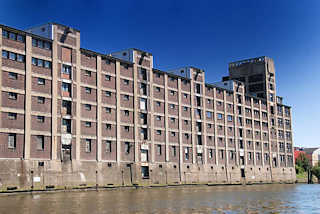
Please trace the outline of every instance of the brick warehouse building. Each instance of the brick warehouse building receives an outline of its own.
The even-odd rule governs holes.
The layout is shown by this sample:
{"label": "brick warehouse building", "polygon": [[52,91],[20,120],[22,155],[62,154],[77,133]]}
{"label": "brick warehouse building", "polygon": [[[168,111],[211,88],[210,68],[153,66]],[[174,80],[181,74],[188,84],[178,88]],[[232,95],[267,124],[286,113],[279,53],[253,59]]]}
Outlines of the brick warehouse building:
{"label": "brick warehouse building", "polygon": [[267,57],[262,57],[229,63],[229,77],[224,77],[222,82],[211,84],[205,83],[205,74],[200,68],[186,67],[166,72],[153,68],[153,55],[135,48],[109,54],[103,54],[80,48],[80,31],[54,22],[22,31],[0,24],[0,72],[1,93],[0,104],[0,189],[34,189],[89,186],[153,185],[203,183],[248,183],[291,182],[295,181],[295,173],[292,147],[291,108],[282,104],[282,98],[276,95],[275,73],[273,61]]}

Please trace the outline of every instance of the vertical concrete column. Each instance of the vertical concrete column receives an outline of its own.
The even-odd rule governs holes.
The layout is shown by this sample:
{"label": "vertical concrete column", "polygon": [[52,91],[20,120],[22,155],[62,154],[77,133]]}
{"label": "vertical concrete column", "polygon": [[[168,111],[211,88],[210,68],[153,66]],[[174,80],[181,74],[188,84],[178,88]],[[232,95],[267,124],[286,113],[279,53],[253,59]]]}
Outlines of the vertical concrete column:
{"label": "vertical concrete column", "polygon": [[[178,113],[178,117],[179,135],[179,161],[180,169],[182,168],[183,160],[183,148],[182,131],[182,116],[181,109],[182,105],[181,100],[181,78],[178,78],[178,108],[179,106]],[[180,176],[181,178],[181,174],[180,172]]]}
{"label": "vertical concrete column", "polygon": [[261,159],[262,167],[264,167],[264,143],[262,132],[263,134],[262,119],[262,113],[261,100],[259,103],[259,115],[260,131],[261,134],[260,135],[261,153]]}
{"label": "vertical concrete column", "polygon": [[217,118],[216,120],[217,115],[216,100],[216,88],[213,88],[213,91],[214,95],[213,93],[214,100],[213,98],[214,106],[214,141],[215,149],[215,153],[216,159],[215,157],[216,163],[217,166],[219,163],[218,159],[219,157],[218,152],[217,137]]}
{"label": "vertical concrete column", "polygon": [[[1,119],[1,115],[2,99],[2,56],[1,54],[0,61],[0,124],[2,123]],[[0,28],[0,52],[2,55],[2,28]]]}
{"label": "vertical concrete column", "polygon": [[203,149],[202,153],[203,152],[202,156],[203,160],[203,164],[207,164],[207,129],[206,131],[207,127],[206,118],[207,118],[206,111],[206,93],[205,76],[203,72],[202,92],[201,90],[202,95],[202,99],[203,113]]}
{"label": "vertical concrete column", "polygon": [[[135,150],[135,155],[134,159],[136,163],[139,162],[139,156],[138,158],[139,152],[139,145],[140,139],[138,123],[139,117],[139,113],[140,105],[139,107],[140,101],[138,95],[138,88],[137,75],[138,71],[137,64],[134,64],[133,67],[133,77],[134,85],[133,83],[134,89],[134,132]],[[148,109],[148,106],[147,107]]]}
{"label": "vertical concrete column", "polygon": [[[251,104],[251,111],[252,127],[252,135],[253,151],[254,149],[253,156],[253,165],[256,166],[256,157],[255,146],[256,148],[255,143],[255,125],[254,120],[255,122],[254,115],[254,106],[252,101]],[[261,102],[260,101],[259,99],[259,106]],[[245,98],[244,101],[245,103]],[[261,132],[260,135],[261,137]]]}
{"label": "vertical concrete column", "polygon": [[[154,109],[153,92],[153,72],[152,67],[151,65],[150,71],[147,70],[147,78],[149,82],[149,90],[150,92],[151,93],[147,94],[150,100],[150,114],[148,114],[148,116],[150,115],[150,132],[151,146],[150,144],[151,150],[151,161],[153,164],[155,160],[154,155],[155,157],[154,146]],[[148,86],[147,89],[148,91]]]}
{"label": "vertical concrete column", "polygon": [[25,140],[24,159],[26,159],[26,160],[30,159],[30,152],[31,124],[31,96],[32,76],[31,77],[32,69],[31,65],[32,57],[32,37],[30,36],[26,36],[26,62],[25,85],[25,136]]}
{"label": "vertical concrete column", "polygon": [[235,164],[239,166],[240,164],[240,154],[239,150],[238,135],[238,130],[239,126],[237,125],[238,115],[236,100],[235,86],[233,86],[233,105],[234,119],[233,124],[234,122],[234,142],[235,146],[236,158]]}
{"label": "vertical concrete column", "polygon": [[169,160],[169,150],[168,152],[169,135],[168,118],[168,75],[166,74],[164,74],[164,81],[165,89],[164,87],[165,93],[165,148],[166,162],[170,161]]}
{"label": "vertical concrete column", "polygon": [[81,33],[77,32],[76,52],[76,59],[77,57],[76,64],[76,73],[77,71],[76,80],[76,84],[77,82],[76,89],[77,90],[76,92],[77,96],[76,101],[77,99],[76,108],[77,115],[76,118],[76,160],[80,160],[81,142],[81,97],[81,85],[80,87],[81,79],[81,60],[80,41],[80,34]]}
{"label": "vertical concrete column", "polygon": [[51,148],[52,153],[51,157],[54,161],[55,160],[57,159],[57,107],[58,87],[58,72],[61,72],[59,67],[58,66],[58,46],[56,38],[57,38],[57,27],[55,24],[53,27],[54,39],[52,43],[52,97],[51,101],[52,105],[51,116],[52,114],[51,127],[51,135],[52,133],[51,140],[52,141]]}
{"label": "vertical concrete column", "polygon": [[196,128],[195,130],[196,123],[195,116],[194,99],[195,98],[194,91],[194,85],[193,70],[191,70],[190,90],[191,108],[190,110],[191,114],[191,131],[192,149],[192,155],[193,153],[192,160],[193,160],[192,163],[195,164],[196,162],[196,151],[197,153],[196,146],[196,140],[195,136]]}
{"label": "vertical concrete column", "polygon": [[102,121],[101,112],[102,108],[101,103],[102,103],[102,99],[101,94],[102,96],[101,87],[101,76],[102,78],[101,69],[101,56],[98,55],[97,58],[97,71],[96,75],[97,81],[97,108],[96,106],[97,112],[96,111],[97,115],[97,148],[96,153],[97,151],[97,161],[101,161],[102,159]]}
{"label": "vertical concrete column", "polygon": [[227,116],[227,112],[226,108],[227,110],[226,97],[226,90],[223,90],[223,97],[224,101],[223,99],[224,105],[224,136],[225,136],[224,138],[225,142],[226,160],[225,165],[228,166],[229,162],[229,158],[228,143],[227,139],[228,135],[227,131],[228,127],[227,118],[228,120]]}
{"label": "vertical concrete column", "polygon": [[120,72],[120,62],[118,61],[116,61],[116,137],[117,143],[116,141],[117,147],[117,155],[116,153],[117,159],[117,163],[120,164],[121,158],[121,134],[120,117],[121,113],[120,109],[121,103],[120,84],[121,83]]}
{"label": "vertical concrete column", "polygon": [[286,131],[285,119],[286,121],[285,116],[284,108],[285,107],[281,106],[282,112],[282,117],[281,117],[283,121],[282,120],[283,124],[284,139],[283,143],[284,141],[284,146],[285,160],[285,164],[286,168],[288,166],[287,161],[288,163],[287,158],[287,146],[286,148],[287,144],[286,132],[287,130]]}

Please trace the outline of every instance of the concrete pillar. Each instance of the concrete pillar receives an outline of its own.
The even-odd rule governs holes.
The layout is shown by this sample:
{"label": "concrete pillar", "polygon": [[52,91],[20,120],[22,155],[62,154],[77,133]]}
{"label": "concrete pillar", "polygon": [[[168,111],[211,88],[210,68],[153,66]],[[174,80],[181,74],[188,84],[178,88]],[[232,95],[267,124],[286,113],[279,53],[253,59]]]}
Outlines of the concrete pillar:
{"label": "concrete pillar", "polygon": [[192,150],[192,163],[195,164],[196,162],[196,152],[197,152],[196,147],[196,143],[195,136],[196,138],[195,132],[196,132],[195,128],[196,124],[195,116],[194,99],[195,98],[194,91],[194,82],[193,73],[193,69],[191,69],[191,73],[190,90],[191,108],[191,130]]}
{"label": "concrete pillar", "polygon": [[154,140],[154,132],[155,134],[154,125],[154,111],[153,90],[153,73],[152,66],[149,71],[149,73],[147,69],[147,74],[148,74],[147,78],[149,82],[149,89],[150,93],[147,95],[149,95],[150,103],[150,114],[148,114],[148,116],[150,115],[150,138],[151,142],[150,147],[152,147],[148,149],[151,149],[151,162],[153,163],[155,162],[155,158]]}
{"label": "concrete pillar", "polygon": [[[57,120],[57,112],[58,82],[58,72],[61,72],[59,67],[58,66],[58,46],[57,41],[58,40],[54,39],[52,43],[52,100],[51,98],[52,108],[51,112],[52,118],[51,127],[52,131],[51,140],[52,141],[51,148],[52,153],[51,158],[54,160],[58,159],[57,158],[57,125],[58,127]],[[54,25],[53,28],[54,38],[58,38],[57,37],[57,26]]]}
{"label": "concrete pillar", "polygon": [[76,160],[80,160],[81,159],[80,155],[81,147],[81,104],[81,85],[80,87],[81,79],[81,60],[80,41],[80,34],[81,33],[77,32],[76,52],[76,70],[77,74],[76,76],[76,80],[75,80],[77,84],[76,88],[77,92],[76,91],[77,96],[76,101],[77,101],[76,106],[76,110],[77,114],[76,119]]}
{"label": "concrete pillar", "polygon": [[120,62],[118,61],[116,61],[116,135],[117,143],[116,141],[117,147],[117,163],[120,164],[121,158],[121,135],[120,130],[121,132],[120,119],[120,113],[121,113],[120,109],[121,103],[120,85],[121,81],[120,74]]}
{"label": "concrete pillar", "polygon": [[135,158],[134,156],[135,163],[139,162],[139,150],[140,134],[140,130],[138,126],[139,114],[140,104],[140,100],[138,96],[138,88],[137,75],[138,71],[137,64],[134,64],[133,67],[133,79],[134,85],[133,83],[134,89],[134,132],[135,150]]}
{"label": "concrete pillar", "polygon": [[165,132],[165,159],[167,163],[169,160],[169,145],[168,147],[169,141],[169,130],[170,130],[168,126],[168,76],[166,73],[164,76],[164,82],[165,88],[164,86],[165,96],[164,94],[165,100]]}
{"label": "concrete pillar", "polygon": [[207,164],[207,130],[206,132],[207,127],[206,118],[207,118],[206,111],[206,93],[205,76],[203,72],[202,78],[203,76],[202,87],[202,92],[201,90],[202,99],[203,115],[203,133],[202,131],[203,139],[203,150],[202,152],[203,164]]}
{"label": "concrete pillar", "polygon": [[214,139],[215,151],[215,155],[216,165],[220,164],[219,163],[218,158],[219,158],[218,153],[217,136],[217,115],[216,108],[217,110],[216,105],[216,88],[213,88],[213,91],[214,95],[213,93],[214,100],[213,98],[214,106]]}
{"label": "concrete pillar", "polygon": [[31,96],[32,76],[31,77],[32,69],[31,65],[32,57],[32,37],[30,36],[26,36],[26,65],[25,86],[25,134],[24,159],[28,160],[29,158],[30,160],[30,148],[31,132],[30,134],[31,128]]}
{"label": "concrete pillar", "polygon": [[226,156],[225,154],[226,160],[225,162],[226,168],[227,171],[227,167],[229,163],[229,154],[228,147],[228,143],[227,139],[228,141],[227,135],[228,137],[227,130],[228,126],[227,119],[227,112],[226,95],[226,90],[223,90],[223,97],[224,101],[223,99],[224,105],[224,134],[225,148]]}
{"label": "concrete pillar", "polygon": [[102,104],[102,99],[101,80],[102,76],[101,67],[101,56],[98,55],[97,58],[97,71],[96,75],[97,81],[97,106],[96,110],[97,118],[97,141],[96,139],[97,147],[97,151],[96,149],[97,155],[97,160],[98,162],[102,160],[101,155],[102,157],[102,118],[101,114],[102,108],[101,102]]}

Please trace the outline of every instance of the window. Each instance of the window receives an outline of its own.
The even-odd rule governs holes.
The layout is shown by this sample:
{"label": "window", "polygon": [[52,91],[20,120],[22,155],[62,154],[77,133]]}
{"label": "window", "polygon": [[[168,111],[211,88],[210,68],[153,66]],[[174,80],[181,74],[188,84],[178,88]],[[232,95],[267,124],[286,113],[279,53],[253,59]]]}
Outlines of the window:
{"label": "window", "polygon": [[212,128],[212,124],[207,124],[207,128],[210,129]]}
{"label": "window", "polygon": [[11,32],[9,34],[9,38],[12,40],[16,40],[16,34]]}
{"label": "window", "polygon": [[51,50],[51,43],[47,42],[44,42],[44,48],[50,50]]}
{"label": "window", "polygon": [[17,80],[18,78],[18,77],[17,73],[9,72],[8,75],[9,78],[12,79]]}
{"label": "window", "polygon": [[44,136],[40,135],[38,136],[37,137],[37,150],[44,150]]}
{"label": "window", "polygon": [[42,67],[43,67],[44,63],[45,62],[41,59],[37,59],[37,66]]}
{"label": "window", "polygon": [[91,105],[89,104],[85,104],[85,108],[87,111],[91,111]]}
{"label": "window", "polygon": [[129,80],[124,79],[123,81],[125,85],[129,85]]}
{"label": "window", "polygon": [[171,132],[171,136],[174,137],[176,136],[176,133],[175,132]]}
{"label": "window", "polygon": [[9,92],[8,98],[13,100],[17,100],[17,93]]}
{"label": "window", "polygon": [[183,95],[185,99],[186,98],[187,100],[188,94],[184,93]]}
{"label": "window", "polygon": [[62,82],[62,91],[69,92],[70,92],[70,84]]}
{"label": "window", "polygon": [[159,92],[160,92],[161,88],[160,90],[160,87],[156,87],[156,91]]}
{"label": "window", "polygon": [[9,134],[8,137],[8,148],[11,149],[15,149],[16,147],[16,134]]}
{"label": "window", "polygon": [[175,78],[174,77],[170,77],[170,81],[175,81]]}
{"label": "window", "polygon": [[175,118],[170,118],[171,123],[175,123]]}
{"label": "window", "polygon": [[108,140],[106,142],[106,151],[107,153],[111,153],[112,151],[112,141]]}
{"label": "window", "polygon": [[9,52],[9,59],[14,60],[16,60],[17,56],[17,54],[15,53]]}
{"label": "window", "polygon": [[106,124],[106,128],[107,130],[111,130],[112,127],[111,124]]}
{"label": "window", "polygon": [[158,156],[162,155],[162,149],[161,145],[157,145],[157,155],[160,155]]}
{"label": "window", "polygon": [[45,119],[45,117],[43,116],[37,116],[37,121],[40,123],[44,123]]}
{"label": "window", "polygon": [[125,131],[127,132],[131,131],[130,130],[129,126],[124,126]]}
{"label": "window", "polygon": [[125,153],[128,154],[130,153],[130,142],[125,142]]}
{"label": "window", "polygon": [[188,111],[188,107],[184,106],[183,109],[184,111]]}
{"label": "window", "polygon": [[37,47],[37,40],[33,38],[32,39],[32,45],[33,47]]}
{"label": "window", "polygon": [[85,127],[91,127],[92,124],[90,123],[92,122],[86,121],[85,123]]}
{"label": "window", "polygon": [[189,139],[190,135],[187,133],[184,134],[184,135],[186,139]]}
{"label": "window", "polygon": [[185,148],[185,152],[184,150],[185,156],[185,160],[189,160],[189,148]]}
{"label": "window", "polygon": [[220,159],[224,159],[224,150],[219,150],[219,157]]}
{"label": "window", "polygon": [[71,66],[66,65],[62,65],[62,73],[65,74],[70,75],[71,73]]}
{"label": "window", "polygon": [[9,112],[8,115],[8,119],[12,120],[16,120],[17,118],[17,113],[13,113]]}
{"label": "window", "polygon": [[111,113],[111,108],[107,107],[105,109],[106,113]]}
{"label": "window", "polygon": [[9,52],[4,50],[2,50],[2,58],[4,58],[8,59]]}
{"label": "window", "polygon": [[111,80],[111,76],[109,75],[105,75],[105,79],[106,81],[110,81]]}
{"label": "window", "polygon": [[147,99],[144,98],[140,98],[140,110],[147,110]]}
{"label": "window", "polygon": [[177,153],[176,152],[176,146],[172,146],[171,149],[172,147],[172,156],[175,157],[176,157]]}
{"label": "window", "polygon": [[189,121],[188,120],[184,120],[184,124],[187,125],[188,125]]}
{"label": "window", "polygon": [[38,85],[45,85],[45,79],[41,78],[38,78],[37,83],[38,81]]}
{"label": "window", "polygon": [[38,42],[37,43],[39,48],[44,48],[44,45],[42,40],[38,40]]}
{"label": "window", "polygon": [[222,104],[222,102],[221,101],[217,101],[217,106],[221,106]]}
{"label": "window", "polygon": [[159,135],[161,135],[162,131],[161,133],[161,130],[156,130],[156,134]]}
{"label": "window", "polygon": [[124,100],[129,101],[129,95],[125,95],[123,96]]}
{"label": "window", "polygon": [[3,38],[9,38],[9,34],[8,31],[4,30],[3,29],[2,34]]}
{"label": "window", "polygon": [[37,97],[37,100],[39,104],[44,104],[45,102],[45,97],[39,97],[41,96]]}
{"label": "window", "polygon": [[92,73],[91,71],[85,70],[85,76],[91,77]]}
{"label": "window", "polygon": [[112,92],[108,91],[105,92],[105,93],[107,97],[110,97]]}
{"label": "window", "polygon": [[91,94],[91,88],[87,87],[85,87],[85,91],[87,94]]}
{"label": "window", "polygon": [[228,115],[227,118],[228,121],[231,122],[232,122],[232,118],[233,119],[231,115]]}
{"label": "window", "polygon": [[223,115],[220,113],[217,114],[217,119],[220,120],[224,119],[223,118]]}
{"label": "window", "polygon": [[175,95],[175,91],[171,90],[170,91],[170,95],[173,96]]}
{"label": "window", "polygon": [[209,159],[212,159],[213,157],[213,149],[209,149]]}
{"label": "window", "polygon": [[207,118],[212,118],[212,112],[207,111]]}
{"label": "window", "polygon": [[85,152],[90,153],[91,151],[91,139],[86,139],[85,142]]}
{"label": "window", "polygon": [[17,54],[17,61],[20,62],[25,62],[25,56],[23,55]]}
{"label": "window", "polygon": [[156,116],[156,120],[159,121],[161,121],[161,116]]}
{"label": "window", "polygon": [[171,104],[169,105],[171,109],[174,109],[175,107],[175,105],[173,104]]}

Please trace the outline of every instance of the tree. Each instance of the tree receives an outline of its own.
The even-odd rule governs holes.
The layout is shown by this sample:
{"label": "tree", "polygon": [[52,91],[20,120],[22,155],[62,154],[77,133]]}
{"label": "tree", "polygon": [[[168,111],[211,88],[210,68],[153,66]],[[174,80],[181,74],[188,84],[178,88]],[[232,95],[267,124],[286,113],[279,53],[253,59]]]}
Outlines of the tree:
{"label": "tree", "polygon": [[318,164],[312,168],[312,174],[316,176],[318,180],[319,183],[320,179],[320,162],[318,162]]}
{"label": "tree", "polygon": [[304,171],[306,171],[311,168],[310,160],[309,159],[306,155],[305,153],[300,153],[296,160],[296,164],[299,168],[300,167],[304,169]]}

